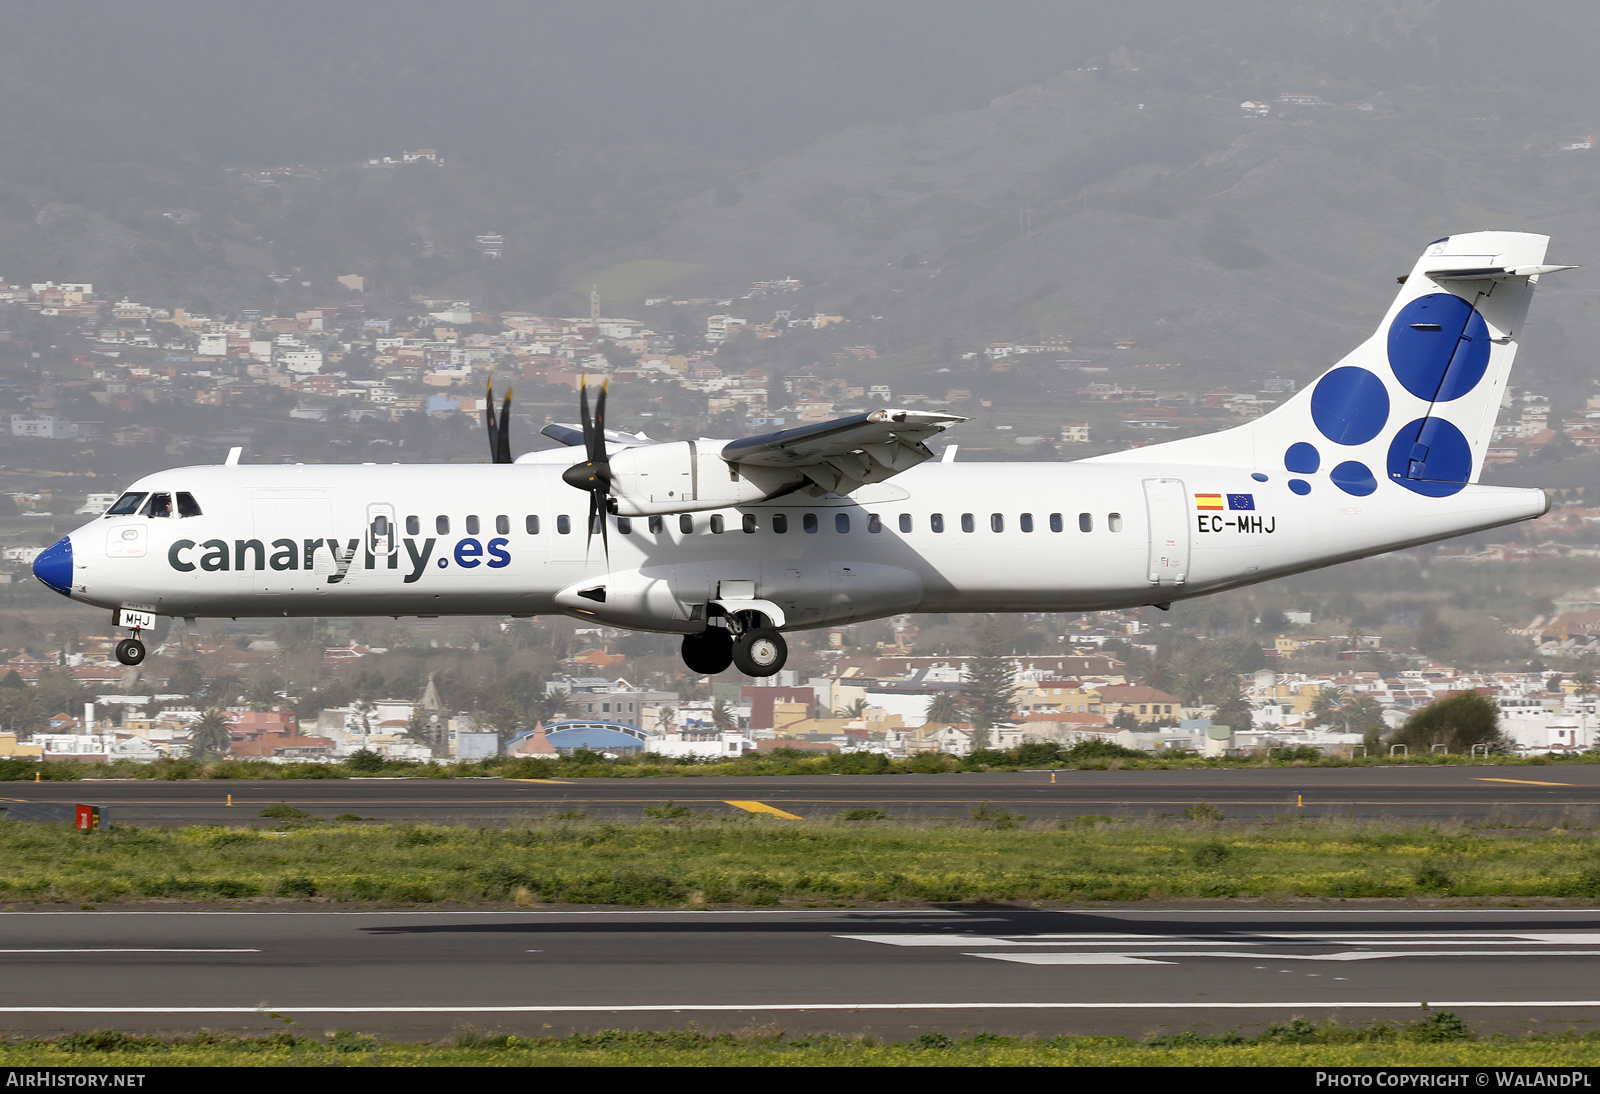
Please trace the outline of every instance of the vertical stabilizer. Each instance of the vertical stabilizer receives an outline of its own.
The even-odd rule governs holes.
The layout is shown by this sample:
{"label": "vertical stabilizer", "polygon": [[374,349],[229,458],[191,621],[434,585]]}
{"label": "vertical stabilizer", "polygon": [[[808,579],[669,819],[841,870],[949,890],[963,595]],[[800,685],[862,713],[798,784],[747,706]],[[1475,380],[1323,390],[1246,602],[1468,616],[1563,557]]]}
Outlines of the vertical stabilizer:
{"label": "vertical stabilizer", "polygon": [[1298,476],[1296,492],[1305,493],[1320,478],[1346,494],[1365,497],[1386,483],[1424,496],[1443,497],[1457,492],[1481,473],[1535,283],[1541,274],[1572,267],[1543,265],[1549,237],[1526,233],[1482,232],[1443,238],[1426,247],[1375,333],[1315,382],[1267,416],[1223,432],[1093,458],[1097,462],[1142,463],[1180,462],[1237,466]]}

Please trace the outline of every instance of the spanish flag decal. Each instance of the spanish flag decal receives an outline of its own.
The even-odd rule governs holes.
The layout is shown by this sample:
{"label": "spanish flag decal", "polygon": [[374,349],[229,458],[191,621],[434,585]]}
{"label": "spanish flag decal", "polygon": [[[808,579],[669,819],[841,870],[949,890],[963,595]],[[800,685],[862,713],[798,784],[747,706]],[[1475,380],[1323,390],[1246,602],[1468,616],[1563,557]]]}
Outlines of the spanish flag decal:
{"label": "spanish flag decal", "polygon": [[1194,495],[1197,510],[1224,510],[1223,496],[1219,493],[1202,494],[1198,493]]}

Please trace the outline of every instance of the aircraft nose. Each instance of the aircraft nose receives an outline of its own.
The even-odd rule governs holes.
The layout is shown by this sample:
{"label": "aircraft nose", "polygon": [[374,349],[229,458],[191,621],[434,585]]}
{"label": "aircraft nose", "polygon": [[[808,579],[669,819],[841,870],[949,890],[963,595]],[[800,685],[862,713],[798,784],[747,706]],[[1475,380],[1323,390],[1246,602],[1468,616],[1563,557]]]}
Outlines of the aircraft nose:
{"label": "aircraft nose", "polygon": [[38,580],[62,595],[69,595],[72,587],[73,565],[72,547],[70,537],[63,537],[40,554],[33,562],[33,573]]}

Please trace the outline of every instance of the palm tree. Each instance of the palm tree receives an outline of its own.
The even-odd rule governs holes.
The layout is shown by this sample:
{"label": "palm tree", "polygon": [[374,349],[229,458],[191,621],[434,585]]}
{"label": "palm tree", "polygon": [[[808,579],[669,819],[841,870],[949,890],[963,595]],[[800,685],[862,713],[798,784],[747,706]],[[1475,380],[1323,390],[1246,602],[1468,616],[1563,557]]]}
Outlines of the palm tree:
{"label": "palm tree", "polygon": [[719,696],[713,705],[712,716],[714,726],[719,732],[734,728],[734,719],[731,711],[725,699]]}
{"label": "palm tree", "polygon": [[665,706],[658,708],[656,720],[657,730],[663,734],[670,734],[674,727],[677,715],[676,708]]}
{"label": "palm tree", "polygon": [[928,704],[925,714],[926,722],[934,724],[952,724],[964,720],[964,712],[959,699],[955,693],[946,691],[935,695]]}
{"label": "palm tree", "polygon": [[841,719],[858,720],[864,718],[868,703],[864,698],[859,698],[847,706],[833,711],[833,717]]}
{"label": "palm tree", "polygon": [[190,758],[201,761],[228,756],[231,750],[232,741],[229,723],[222,716],[218,710],[213,709],[206,712],[191,730],[189,754]]}

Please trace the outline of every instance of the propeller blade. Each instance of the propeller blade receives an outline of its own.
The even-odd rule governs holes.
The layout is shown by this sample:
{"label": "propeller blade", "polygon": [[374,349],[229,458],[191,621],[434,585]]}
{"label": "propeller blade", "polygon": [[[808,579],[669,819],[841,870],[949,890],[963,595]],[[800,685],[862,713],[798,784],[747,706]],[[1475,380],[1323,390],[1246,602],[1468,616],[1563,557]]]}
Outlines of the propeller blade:
{"label": "propeller blade", "polygon": [[492,377],[487,381],[487,393],[485,409],[485,419],[492,462],[498,462],[499,440],[500,431],[496,421],[492,383]]}
{"label": "propeller blade", "polygon": [[495,462],[508,464],[513,462],[510,446],[509,426],[512,397],[512,391],[508,388],[504,399],[499,422],[498,442],[496,447],[494,456]]}

